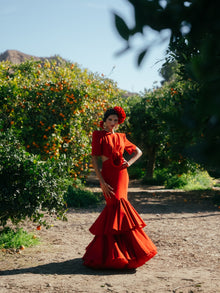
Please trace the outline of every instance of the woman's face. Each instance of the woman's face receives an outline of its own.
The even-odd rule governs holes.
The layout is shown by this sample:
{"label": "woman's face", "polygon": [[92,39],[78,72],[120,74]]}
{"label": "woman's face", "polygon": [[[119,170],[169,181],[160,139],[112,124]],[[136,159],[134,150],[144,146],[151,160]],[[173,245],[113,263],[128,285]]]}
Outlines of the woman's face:
{"label": "woman's face", "polygon": [[114,114],[110,115],[109,115],[106,120],[105,122],[106,128],[110,131],[112,131],[116,126],[117,128],[118,122],[118,116]]}

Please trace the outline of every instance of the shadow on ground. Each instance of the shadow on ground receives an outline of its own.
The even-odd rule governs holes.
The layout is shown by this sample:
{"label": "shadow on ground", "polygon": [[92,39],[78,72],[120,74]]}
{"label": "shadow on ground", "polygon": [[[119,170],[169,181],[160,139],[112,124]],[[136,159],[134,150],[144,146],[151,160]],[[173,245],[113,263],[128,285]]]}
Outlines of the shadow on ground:
{"label": "shadow on ground", "polygon": [[128,198],[132,205],[137,208],[139,212],[144,213],[154,213],[158,214],[169,213],[186,213],[209,212],[213,212],[220,211],[219,207],[220,205],[220,189],[192,191],[163,190],[157,189],[153,190],[152,188],[144,190],[139,191],[134,188],[130,188],[128,194]]}
{"label": "shadow on ground", "polygon": [[[188,213],[220,211],[220,188],[216,188],[209,190],[184,191],[180,190],[170,190],[164,188],[164,186],[157,186],[143,185],[142,180],[130,180],[128,192],[128,198],[131,203],[139,212],[148,214],[149,213],[154,213],[158,214],[167,213]],[[98,192],[97,189],[100,185],[98,180],[94,172],[91,173],[87,181],[87,186],[93,188],[94,188],[95,192],[100,193],[101,189]]]}
{"label": "shadow on ground", "polygon": [[[155,186],[143,185],[140,180],[131,180],[129,184],[128,194],[128,198],[132,205],[141,213],[151,214],[176,213],[186,213],[209,212],[213,212],[220,211],[220,188],[216,188],[209,190],[184,191],[180,190],[170,190],[166,189],[162,186]],[[93,189],[93,192],[101,193],[101,188],[98,192],[99,183],[97,179],[93,173],[87,182],[87,186]],[[102,206],[106,203],[103,201]],[[100,207],[96,210],[99,211]]]}
{"label": "shadow on ground", "polygon": [[112,275],[129,274],[133,274],[137,271],[135,269],[127,270],[98,270],[89,268],[83,265],[83,263],[82,258],[74,258],[76,259],[68,260],[63,262],[57,263],[52,263],[41,265],[35,267],[16,269],[1,271],[0,272],[0,276],[7,275],[32,274],[57,275],[70,275],[74,274],[89,275]]}

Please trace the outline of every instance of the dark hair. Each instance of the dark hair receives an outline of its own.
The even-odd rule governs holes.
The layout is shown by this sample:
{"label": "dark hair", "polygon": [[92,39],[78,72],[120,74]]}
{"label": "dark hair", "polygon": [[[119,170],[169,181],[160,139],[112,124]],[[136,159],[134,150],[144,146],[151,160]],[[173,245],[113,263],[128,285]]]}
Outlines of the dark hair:
{"label": "dark hair", "polygon": [[103,121],[105,122],[108,117],[108,116],[113,115],[117,115],[118,118],[118,114],[116,110],[112,108],[111,108],[107,110],[104,115]]}

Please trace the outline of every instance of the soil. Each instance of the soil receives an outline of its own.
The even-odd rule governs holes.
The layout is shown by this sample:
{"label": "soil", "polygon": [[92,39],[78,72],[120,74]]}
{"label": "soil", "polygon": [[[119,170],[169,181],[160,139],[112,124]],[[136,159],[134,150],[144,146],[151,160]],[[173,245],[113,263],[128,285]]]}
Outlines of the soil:
{"label": "soil", "polygon": [[[16,293],[21,292],[57,292],[61,293],[70,292],[100,293],[104,292],[133,293],[143,292],[150,293],[163,293],[168,292],[181,293],[192,293],[199,292],[212,293],[220,292],[220,231],[219,227],[220,205],[213,200],[220,195],[220,187],[207,191],[188,192],[173,190],[166,190],[162,187],[140,185],[139,181],[131,181],[129,187],[129,200],[147,224],[144,230],[157,246],[158,254],[143,266],[134,270],[127,271],[103,270],[95,270],[85,267],[82,263],[82,257],[87,246],[93,237],[88,230],[104,207],[104,202],[98,206],[85,209],[68,209],[68,222],[55,221],[53,227],[47,230],[43,228],[39,232],[32,223],[27,222],[22,226],[27,230],[36,234],[41,240],[41,245],[24,249],[20,254],[12,251],[0,251],[0,292]],[[88,187],[96,192],[100,192],[100,188],[95,185]]]}

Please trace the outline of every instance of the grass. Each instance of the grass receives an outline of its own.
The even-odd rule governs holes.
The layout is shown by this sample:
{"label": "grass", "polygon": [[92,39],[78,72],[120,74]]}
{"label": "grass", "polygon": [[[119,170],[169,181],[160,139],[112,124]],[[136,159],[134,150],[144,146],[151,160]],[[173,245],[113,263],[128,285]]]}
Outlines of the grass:
{"label": "grass", "polygon": [[29,233],[23,230],[23,228],[18,228],[15,230],[12,229],[8,227],[7,227],[0,231],[0,248],[3,249],[15,248],[16,249],[22,247],[20,246],[28,247],[39,244],[40,241],[33,233]]}
{"label": "grass", "polygon": [[215,181],[214,179],[214,187],[220,187],[220,179],[219,179]]}
{"label": "grass", "polygon": [[163,185],[167,188],[172,189],[182,189],[186,191],[195,190],[201,190],[210,189],[214,186],[220,186],[219,181],[217,185],[211,176],[210,176],[208,172],[197,168],[197,169],[193,170],[183,173],[178,174],[176,169],[172,170],[172,168],[167,168],[157,169],[154,171],[154,175],[152,179],[145,178],[145,170],[141,166],[137,165],[129,170],[129,177],[132,179],[142,179],[144,183],[152,185]]}
{"label": "grass", "polygon": [[196,172],[192,172],[184,173],[180,175],[175,175],[165,181],[165,187],[168,188],[173,188],[182,189],[186,191],[195,190],[203,190],[210,189],[212,188],[214,184],[214,180],[209,175],[207,171],[205,171],[197,170]]}

